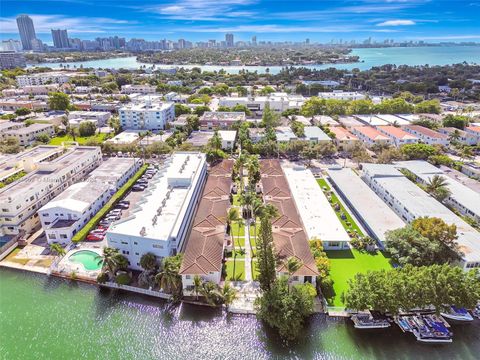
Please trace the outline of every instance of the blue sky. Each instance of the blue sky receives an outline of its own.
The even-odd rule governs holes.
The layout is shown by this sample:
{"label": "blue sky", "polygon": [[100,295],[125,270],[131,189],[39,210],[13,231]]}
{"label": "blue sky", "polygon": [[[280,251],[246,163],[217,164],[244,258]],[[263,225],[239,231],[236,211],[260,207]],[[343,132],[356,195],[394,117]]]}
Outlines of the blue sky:
{"label": "blue sky", "polygon": [[50,28],[67,28],[70,36],[90,39],[100,36],[119,35],[127,38],[138,37],[152,40],[165,38],[173,40],[183,38],[194,41],[211,39],[222,40],[226,32],[235,33],[235,40],[248,40],[255,34],[259,40],[288,40],[299,41],[309,38],[313,41],[327,42],[333,39],[360,40],[371,37],[377,40],[387,39],[441,41],[480,41],[480,0],[311,0],[278,0],[274,1],[254,0],[157,0],[143,1],[113,0],[0,0],[0,33],[2,38],[19,38],[14,17],[22,13],[29,14],[33,18],[38,38],[51,44]]}

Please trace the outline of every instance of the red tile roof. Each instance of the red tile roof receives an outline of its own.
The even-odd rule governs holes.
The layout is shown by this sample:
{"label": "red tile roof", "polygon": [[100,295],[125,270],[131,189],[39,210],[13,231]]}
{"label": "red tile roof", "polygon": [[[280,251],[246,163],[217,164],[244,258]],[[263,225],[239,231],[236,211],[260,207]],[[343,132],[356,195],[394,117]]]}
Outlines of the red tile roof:
{"label": "red tile roof", "polygon": [[407,125],[405,128],[419,133],[432,138],[444,139],[448,139],[448,135],[442,134],[428,128],[418,125]]}

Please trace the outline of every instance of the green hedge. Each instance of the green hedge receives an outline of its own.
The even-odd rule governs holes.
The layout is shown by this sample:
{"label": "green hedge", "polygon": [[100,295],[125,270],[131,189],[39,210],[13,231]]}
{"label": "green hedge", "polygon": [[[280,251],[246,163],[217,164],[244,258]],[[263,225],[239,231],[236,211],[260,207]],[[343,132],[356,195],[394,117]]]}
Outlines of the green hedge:
{"label": "green hedge", "polygon": [[97,213],[94,217],[92,217],[88,223],[77,233],[76,233],[72,239],[73,242],[78,242],[83,241],[91,230],[95,228],[102,218],[115,206],[118,201],[120,201],[135,183],[145,172],[149,164],[144,164],[135,174],[132,178],[125,183],[110,199]]}

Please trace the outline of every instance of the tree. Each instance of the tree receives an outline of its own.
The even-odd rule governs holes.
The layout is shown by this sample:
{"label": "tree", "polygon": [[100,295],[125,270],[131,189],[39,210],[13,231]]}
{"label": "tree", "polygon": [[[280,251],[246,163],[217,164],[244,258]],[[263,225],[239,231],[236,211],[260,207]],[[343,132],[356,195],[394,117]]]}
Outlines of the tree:
{"label": "tree", "polygon": [[291,120],[290,126],[294,134],[299,138],[301,138],[305,136],[304,127],[305,127],[303,123],[299,122],[300,121],[293,120],[292,122]]}
{"label": "tree", "polygon": [[191,113],[191,109],[186,105],[182,104],[175,104],[175,116],[177,117],[184,114],[189,114]]}
{"label": "tree", "polygon": [[451,250],[456,251],[458,250],[456,241],[458,237],[457,234],[457,228],[455,224],[448,225],[446,222],[441,219],[436,217],[421,217],[414,220],[411,224],[413,228],[417,231],[423,236],[427,238],[433,242],[438,241],[447,247]]}
{"label": "tree", "polygon": [[196,300],[198,300],[198,295],[203,282],[200,276],[198,275],[194,275],[193,281],[194,291],[195,292]]}
{"label": "tree", "polygon": [[298,258],[291,256],[292,257],[288,257],[288,258],[284,264],[286,271],[287,269],[288,277],[288,282],[290,283],[291,278],[295,272],[296,272],[301,268],[302,264],[302,262],[298,260]]}
{"label": "tree", "polygon": [[156,275],[155,280],[158,285],[162,289],[166,292],[174,295],[174,297],[179,297],[181,293],[181,284],[182,286],[181,277],[179,274],[182,258],[182,254],[177,254],[177,255],[164,258],[162,262],[162,267],[160,272]]}
{"label": "tree", "polygon": [[277,330],[280,336],[287,340],[294,340],[299,336],[304,325],[305,320],[313,313],[314,307],[314,298],[316,294],[315,288],[309,283],[294,286],[289,291],[288,281],[286,277],[281,277],[273,282],[271,289],[267,290],[254,302],[257,309],[257,317],[264,321],[271,327]]}
{"label": "tree", "polygon": [[474,154],[472,148],[468,146],[465,146],[461,149],[460,154],[461,160],[466,159],[468,160],[473,158],[474,156]]}
{"label": "tree", "polygon": [[203,105],[195,108],[193,112],[198,116],[202,116],[205,112],[207,112],[211,111],[209,107],[204,105]]}
{"label": "tree", "polygon": [[409,265],[402,268],[372,271],[365,273],[357,273],[353,279],[349,280],[349,286],[343,297],[347,308],[355,310],[375,310],[383,312],[388,312],[395,315],[401,311],[406,311],[414,309],[426,309],[433,306],[437,312],[448,311],[451,305],[468,308],[474,307],[480,297],[480,279],[477,271],[464,272],[461,268],[447,265],[437,265],[416,267]]}
{"label": "tree", "polygon": [[40,142],[44,144],[48,144],[50,140],[50,136],[46,133],[42,133],[36,136],[36,141]]}
{"label": "tree", "polygon": [[66,253],[65,249],[59,244],[57,243],[54,243],[50,244],[50,252],[54,253],[57,256],[64,256]]}
{"label": "tree", "polygon": [[352,158],[357,164],[358,167],[360,163],[371,162],[372,160],[371,156],[369,154],[364,145],[358,142],[357,141],[350,151]]}
{"label": "tree", "polygon": [[51,110],[60,110],[64,111],[69,109],[70,105],[70,100],[67,94],[60,92],[52,92],[50,93],[49,94],[48,103]]}
{"label": "tree", "polygon": [[439,175],[435,175],[427,181],[425,186],[425,190],[439,201],[442,202],[451,195],[451,191],[448,188],[448,183],[445,177]]}
{"label": "tree", "polygon": [[261,122],[262,126],[268,129],[272,129],[279,125],[280,121],[280,119],[279,115],[274,112],[270,107],[270,105],[267,101],[265,104],[262,116],[262,120]]}
{"label": "tree", "polygon": [[118,249],[109,247],[105,247],[103,250],[103,253],[100,260],[99,259],[99,264],[103,264],[103,268],[107,270],[107,271],[110,276],[114,276],[118,270],[127,268],[128,264],[128,260],[121,254],[120,254]]}
{"label": "tree", "polygon": [[20,108],[16,110],[15,109],[15,114],[18,116],[23,116],[27,115],[31,113],[31,110],[27,108],[23,107],[21,108]]}
{"label": "tree", "polygon": [[260,288],[264,291],[269,291],[276,277],[276,258],[274,254],[273,244],[272,225],[269,217],[264,213],[261,220],[259,234],[256,241],[257,253],[257,266],[259,271],[258,280],[260,284]]}
{"label": "tree", "polygon": [[402,145],[400,149],[403,155],[409,160],[426,160],[431,156],[438,155],[438,150],[434,146],[420,143],[414,144],[408,144]]}
{"label": "tree", "polygon": [[449,114],[443,119],[443,126],[446,127],[453,127],[462,130],[469,124],[469,118],[466,116]]}
{"label": "tree", "polygon": [[96,131],[96,126],[93,122],[89,121],[85,121],[79,124],[79,135],[83,137],[87,137],[95,135]]}
{"label": "tree", "polygon": [[[233,225],[236,222],[242,220],[242,219],[239,215],[238,209],[233,207],[228,210],[226,221],[227,219],[227,225],[230,232],[230,235],[233,235],[232,233]],[[238,233],[237,235],[239,238],[240,234],[240,223],[238,227]],[[232,237],[233,240],[233,236]]]}
{"label": "tree", "polygon": [[223,302],[228,310],[229,307],[235,299],[237,295],[237,291],[231,286],[229,282],[225,282],[223,287],[222,290],[222,294]]}
{"label": "tree", "polygon": [[441,113],[441,109],[440,102],[438,99],[432,99],[434,100],[430,100],[422,101],[415,105],[415,110],[414,108],[415,113],[434,114],[439,114]]}
{"label": "tree", "polygon": [[157,259],[155,255],[152,253],[148,252],[144,254],[143,254],[140,259],[140,265],[144,270],[149,271],[154,270],[157,266]]}

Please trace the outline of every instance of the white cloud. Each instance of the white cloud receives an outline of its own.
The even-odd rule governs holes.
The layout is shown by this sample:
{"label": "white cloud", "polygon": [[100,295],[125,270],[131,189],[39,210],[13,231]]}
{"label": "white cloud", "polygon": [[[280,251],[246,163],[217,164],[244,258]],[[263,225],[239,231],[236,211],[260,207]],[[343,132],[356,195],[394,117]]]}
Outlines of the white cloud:
{"label": "white cloud", "polygon": [[[52,29],[66,29],[70,32],[75,33],[103,33],[107,31],[121,30],[127,25],[136,23],[130,21],[99,17],[67,17],[63,15],[30,15],[34,24],[36,33],[50,33]],[[18,29],[15,17],[7,18],[0,18],[0,28],[3,33],[17,33]]]}
{"label": "white cloud", "polygon": [[231,32],[234,33],[300,33],[304,32],[315,33],[345,33],[361,31],[363,28],[354,25],[328,26],[282,26],[274,24],[269,24],[265,25],[244,25],[219,27],[201,26],[187,28],[175,29],[176,32],[221,33]]}
{"label": "white cloud", "polygon": [[382,22],[378,24],[376,25],[378,26],[408,26],[415,25],[416,23],[415,21],[411,20],[390,20]]}

